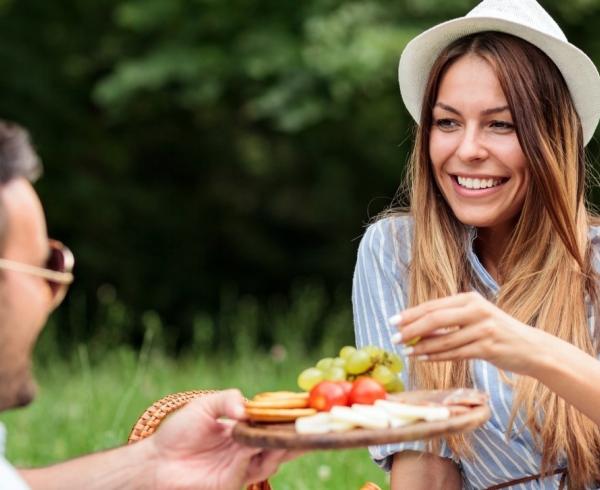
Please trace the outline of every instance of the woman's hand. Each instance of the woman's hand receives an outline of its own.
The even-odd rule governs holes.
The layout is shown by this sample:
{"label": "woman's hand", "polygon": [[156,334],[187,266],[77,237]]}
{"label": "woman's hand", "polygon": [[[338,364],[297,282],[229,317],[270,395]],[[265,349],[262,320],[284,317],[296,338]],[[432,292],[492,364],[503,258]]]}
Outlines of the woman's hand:
{"label": "woman's hand", "polygon": [[502,369],[525,375],[535,376],[535,368],[543,363],[561,341],[553,335],[527,325],[515,319],[477,293],[469,292],[429,301],[408,309],[389,320],[400,332],[393,337],[393,342],[406,344],[415,339],[419,339],[417,344],[405,348],[404,353],[415,357],[421,361],[444,361],[470,359],[483,359]]}

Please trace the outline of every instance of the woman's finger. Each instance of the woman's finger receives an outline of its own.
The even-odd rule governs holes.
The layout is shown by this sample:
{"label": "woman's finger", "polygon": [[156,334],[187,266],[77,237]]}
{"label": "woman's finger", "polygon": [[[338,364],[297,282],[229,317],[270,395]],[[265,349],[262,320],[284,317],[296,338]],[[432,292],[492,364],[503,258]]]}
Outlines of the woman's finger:
{"label": "woman's finger", "polygon": [[477,301],[481,301],[483,298],[479,293],[473,292],[462,293],[446,297],[425,302],[413,307],[407,309],[389,319],[390,325],[400,328],[407,324],[411,323],[426,314],[444,308],[456,308]]}
{"label": "woman's finger", "polygon": [[410,355],[416,357],[424,355],[429,355],[437,353],[442,353],[452,351],[462,346],[470,344],[482,338],[483,335],[487,335],[476,323],[467,327],[454,330],[445,334],[421,339],[418,343],[413,346],[406,347],[403,351],[403,355]]}
{"label": "woman's finger", "polygon": [[428,354],[422,354],[415,357],[417,361],[425,362],[426,361],[436,362],[443,361],[451,361],[475,359],[484,359],[484,352],[479,339],[473,342],[447,351]]}
{"label": "woman's finger", "polygon": [[398,343],[406,343],[416,338],[423,338],[442,333],[449,328],[460,326],[464,326],[479,322],[485,314],[482,308],[476,303],[471,303],[466,305],[442,308],[430,311],[421,316],[411,323],[406,323],[401,328],[400,333],[393,336],[393,342]]}

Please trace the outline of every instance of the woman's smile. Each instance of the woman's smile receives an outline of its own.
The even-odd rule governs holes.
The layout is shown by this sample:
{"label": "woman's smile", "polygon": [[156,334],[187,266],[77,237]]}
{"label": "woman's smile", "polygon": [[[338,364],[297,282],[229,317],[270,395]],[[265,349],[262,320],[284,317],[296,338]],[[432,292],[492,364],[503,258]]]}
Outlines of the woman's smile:
{"label": "woman's smile", "polygon": [[509,179],[504,177],[486,176],[474,176],[462,174],[463,175],[449,175],[449,176],[453,183],[457,193],[461,196],[466,197],[482,197],[494,194],[500,191],[502,186],[507,183]]}

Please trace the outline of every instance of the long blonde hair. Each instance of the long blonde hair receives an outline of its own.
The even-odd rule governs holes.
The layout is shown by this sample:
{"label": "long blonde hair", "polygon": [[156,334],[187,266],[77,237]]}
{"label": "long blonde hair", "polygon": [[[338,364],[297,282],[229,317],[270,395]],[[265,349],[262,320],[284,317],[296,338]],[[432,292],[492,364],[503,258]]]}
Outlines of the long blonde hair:
{"label": "long blonde hair", "polygon": [[[414,219],[409,301],[412,306],[428,300],[471,290],[477,284],[466,254],[466,228],[454,215],[438,189],[432,170],[428,146],[434,106],[442,78],[451,64],[464,55],[474,54],[487,61],[495,71],[505,95],[512,114],[521,147],[528,161],[531,181],[523,206],[498,268],[502,286],[495,303],[515,318],[569,342],[590,355],[597,356],[600,346],[599,338],[592,339],[587,319],[586,297],[597,306],[596,281],[587,233],[593,218],[585,206],[585,156],[580,122],[565,82],[555,64],[536,47],[518,38],[506,34],[486,32],[460,39],[447,48],[433,66],[425,93],[421,119],[408,169],[410,212]],[[579,489],[600,477],[600,427],[534,378],[514,376],[513,380],[515,393],[509,431],[519,410],[523,409],[526,422],[542,451],[542,474],[554,469],[560,456],[566,454],[568,461],[569,488]],[[469,362],[462,361],[439,363],[411,363],[411,380],[422,389],[443,389],[472,385]],[[458,454],[469,456],[468,437],[454,436],[448,439],[449,446]],[[540,426],[540,410],[548,422]]]}

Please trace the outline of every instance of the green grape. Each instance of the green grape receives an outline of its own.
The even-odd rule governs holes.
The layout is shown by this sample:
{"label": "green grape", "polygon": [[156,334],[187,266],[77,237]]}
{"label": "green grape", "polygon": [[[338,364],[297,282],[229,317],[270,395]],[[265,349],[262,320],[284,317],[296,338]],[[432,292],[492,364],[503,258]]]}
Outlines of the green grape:
{"label": "green grape", "polygon": [[390,393],[399,392],[404,391],[404,385],[400,377],[401,376],[396,376],[394,380],[384,386],[385,390]]}
{"label": "green grape", "polygon": [[332,381],[346,381],[346,371],[341,367],[336,366],[332,366],[325,371],[324,372],[324,379]]}
{"label": "green grape", "polygon": [[413,346],[418,343],[421,338],[419,337],[417,337],[413,339],[412,340],[408,342],[407,341],[405,345],[409,346]]}
{"label": "green grape", "polygon": [[373,364],[373,362],[369,353],[362,349],[353,353],[346,361],[346,371],[350,374],[360,374],[365,372],[370,369]]}
{"label": "green grape", "polygon": [[356,348],[352,346],[343,346],[339,353],[339,357],[345,360],[347,360],[355,351],[356,353]]}
{"label": "green grape", "polygon": [[384,354],[384,350],[376,346],[370,345],[364,347],[360,350],[363,350],[369,354],[374,362],[378,362],[382,359]]}
{"label": "green grape", "polygon": [[317,362],[316,367],[316,368],[320,369],[324,371],[331,367],[333,364],[333,358],[328,357],[322,359]]}
{"label": "green grape", "polygon": [[394,373],[398,373],[402,371],[403,369],[403,364],[401,359],[397,354],[393,353],[388,353],[387,358],[388,356],[388,366]]}
{"label": "green grape", "polygon": [[372,371],[370,375],[373,378],[384,386],[392,382],[396,379],[396,376],[392,370],[387,367],[383,365],[377,365]]}
{"label": "green grape", "polygon": [[313,387],[324,379],[324,375],[323,371],[315,367],[311,367],[306,369],[299,374],[297,381],[298,385],[302,390],[306,391],[310,391]]}
{"label": "green grape", "polygon": [[343,368],[345,371],[346,367],[346,359],[344,359],[340,357],[335,357],[337,358],[333,359],[333,366],[335,366]]}

